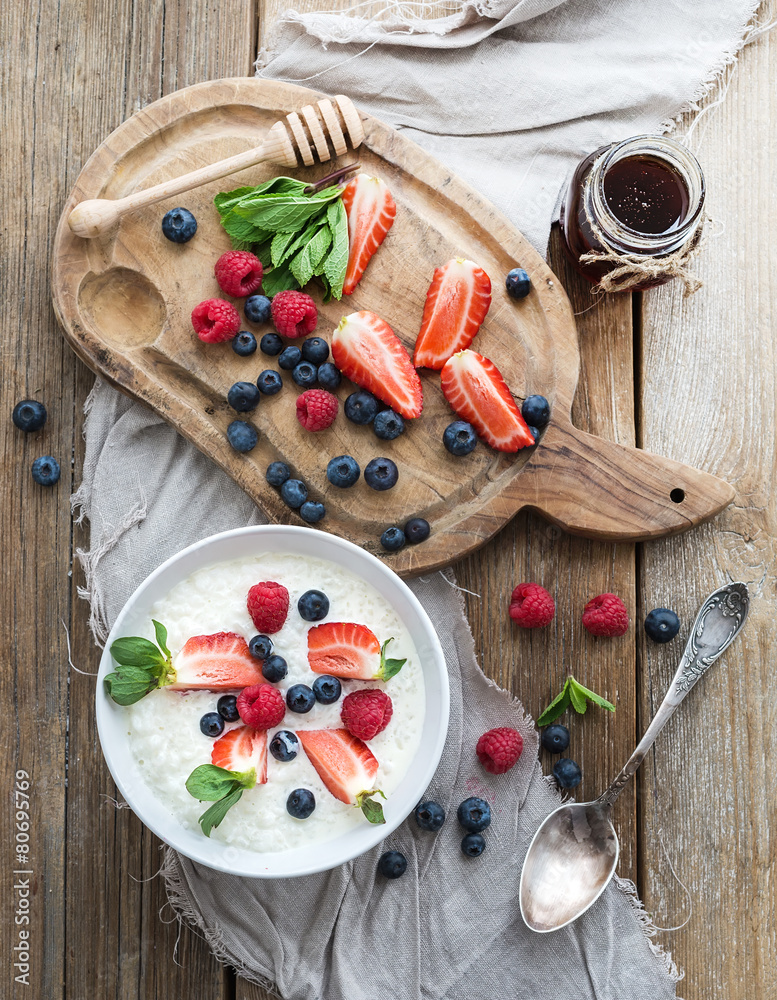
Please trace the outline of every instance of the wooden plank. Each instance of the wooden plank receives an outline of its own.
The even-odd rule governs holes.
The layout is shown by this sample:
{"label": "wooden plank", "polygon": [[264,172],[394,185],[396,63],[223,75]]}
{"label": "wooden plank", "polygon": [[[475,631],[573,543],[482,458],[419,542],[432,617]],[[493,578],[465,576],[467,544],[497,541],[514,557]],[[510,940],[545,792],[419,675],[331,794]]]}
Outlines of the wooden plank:
{"label": "wooden plank", "polygon": [[[203,78],[250,73],[256,23],[253,3],[227,9],[202,2],[97,3],[63,0],[53,12],[50,4],[3,4],[1,34],[7,45],[2,125],[7,154],[0,165],[0,177],[8,239],[2,271],[4,288],[2,410],[8,415],[15,401],[28,395],[45,400],[50,416],[44,431],[24,438],[6,419],[1,426],[4,481],[1,530],[8,554],[1,630],[5,665],[0,678],[3,718],[16,721],[16,751],[3,759],[3,786],[10,795],[15,769],[29,770],[32,779],[30,855],[35,876],[29,931],[33,954],[30,986],[9,982],[2,996],[61,996],[174,997],[225,997],[231,992],[230,979],[199,938],[184,930],[173,961],[177,929],[158,920],[165,894],[159,879],[138,884],[159,869],[159,845],[128,812],[115,812],[104,797],[115,794],[94,733],[93,679],[67,672],[67,646],[62,622],[70,624],[75,660],[80,669],[94,670],[98,659],[86,627],[87,610],[70,585],[71,527],[67,497],[78,477],[71,469],[71,453],[80,466],[82,405],[93,378],[76,360],[57,329],[49,302],[49,248],[55,222],[75,177],[95,146],[128,115],[165,92]],[[47,451],[58,457],[64,470],[60,483],[50,491],[37,487],[28,475],[31,458]],[[10,919],[3,922],[3,954],[10,955],[18,929]],[[3,843],[11,843],[9,798],[0,818]],[[200,45],[182,43],[186,24],[196,24]],[[77,545],[87,544],[84,530],[75,531]],[[3,979],[13,972],[7,962]]]}
{"label": "wooden plank", "polygon": [[[658,935],[687,974],[679,992],[688,1000],[771,1000],[777,978],[777,930],[774,919],[777,848],[772,832],[777,828],[777,802],[772,781],[777,765],[777,710],[773,697],[773,637],[777,606],[774,583],[777,505],[772,485],[775,478],[775,341],[771,320],[777,312],[777,286],[772,265],[775,218],[772,166],[777,156],[775,70],[777,39],[767,33],[742,52],[724,104],[701,120],[691,142],[707,175],[710,214],[718,221],[696,268],[706,287],[688,300],[676,284],[646,293],[640,373],[640,431],[644,446],[706,469],[733,482],[738,490],[734,507],[708,525],[685,536],[645,546],[640,563],[640,614],[656,606],[675,607],[684,623],[680,638],[664,647],[644,642],[640,651],[642,719],[648,721],[664,695],[692,619],[705,595],[726,580],[744,580],[752,589],[751,615],[743,635],[693,692],[662,737],[641,772],[641,887],[646,906],[661,927],[679,924],[689,915],[685,894],[670,874],[669,860],[693,896],[693,916],[684,931]],[[772,0],[759,13],[766,24],[777,16],[777,4]]]}

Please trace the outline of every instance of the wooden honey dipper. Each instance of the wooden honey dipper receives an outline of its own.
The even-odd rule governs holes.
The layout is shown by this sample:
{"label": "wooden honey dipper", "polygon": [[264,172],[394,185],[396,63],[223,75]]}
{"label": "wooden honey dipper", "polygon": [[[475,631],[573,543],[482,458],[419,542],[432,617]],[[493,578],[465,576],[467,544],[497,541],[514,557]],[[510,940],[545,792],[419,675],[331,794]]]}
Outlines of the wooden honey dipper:
{"label": "wooden honey dipper", "polygon": [[125,213],[147,206],[262,162],[271,162],[289,167],[298,167],[298,156],[306,166],[330,160],[333,155],[344,155],[349,145],[355,149],[363,142],[364,132],[360,117],[350,98],[340,95],[334,98],[335,106],[327,99],[302,107],[299,113],[293,112],[272,126],[260,146],[116,200],[94,199],[82,202],[73,209],[68,218],[69,227],[75,235],[89,240],[108,232]]}

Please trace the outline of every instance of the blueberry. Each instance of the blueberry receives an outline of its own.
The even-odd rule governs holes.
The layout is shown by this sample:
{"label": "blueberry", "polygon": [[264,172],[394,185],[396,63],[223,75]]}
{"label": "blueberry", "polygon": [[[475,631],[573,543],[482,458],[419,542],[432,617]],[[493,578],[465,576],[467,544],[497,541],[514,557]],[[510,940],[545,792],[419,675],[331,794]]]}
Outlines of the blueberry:
{"label": "blueberry", "polygon": [[293,368],[292,373],[292,380],[303,389],[307,389],[316,385],[317,381],[317,367],[306,361],[302,361]]}
{"label": "blueberry", "polygon": [[649,638],[660,643],[668,642],[678,634],[680,626],[680,620],[674,611],[664,608],[656,608],[647,615],[644,625],[645,631]]}
{"label": "blueberry", "polygon": [[249,412],[256,408],[262,395],[255,383],[242,381],[233,384],[228,393],[227,398],[228,403],[231,408],[238,412]]}
{"label": "blueberry", "polygon": [[458,457],[466,455],[472,452],[476,446],[478,439],[474,429],[468,422],[458,420],[453,422],[446,427],[443,436],[443,444],[450,454]]}
{"label": "blueberry", "polygon": [[257,342],[253,333],[244,330],[239,332],[231,342],[232,348],[235,353],[240,356],[249,356],[256,352],[257,346]]}
{"label": "blueberry", "polygon": [[430,527],[429,522],[422,518],[413,518],[408,520],[404,527],[404,533],[408,542],[412,544],[417,544],[427,539],[430,533]]}
{"label": "blueberry", "polygon": [[402,529],[396,526],[392,526],[385,530],[380,537],[380,543],[385,550],[391,552],[399,551],[406,544],[406,536]]}
{"label": "blueberry", "polygon": [[282,762],[288,762],[296,758],[298,753],[299,743],[297,736],[293,732],[281,730],[277,732],[270,742],[269,747],[270,752],[275,759]]}
{"label": "blueberry", "polygon": [[186,243],[195,235],[197,228],[197,222],[193,214],[185,208],[179,207],[169,211],[164,215],[161,225],[164,236],[169,240],[175,243]]}
{"label": "blueberry", "polygon": [[570,789],[575,787],[581,782],[582,774],[580,767],[576,762],[569,758],[560,758],[553,767],[553,773],[560,787],[564,789]]}
{"label": "blueberry", "polygon": [[277,683],[287,676],[288,668],[287,661],[281,656],[273,653],[265,658],[261,668],[263,677],[270,683]]}
{"label": "blueberry", "polygon": [[417,805],[414,815],[417,823],[420,828],[431,832],[437,832],[443,825],[445,818],[445,811],[439,804],[433,801],[425,801]]}
{"label": "blueberry", "polygon": [[269,484],[276,487],[282,486],[290,477],[291,473],[287,464],[283,462],[277,461],[272,463],[267,467],[266,474],[266,479]]}
{"label": "blueberry", "polygon": [[291,792],[288,797],[286,806],[289,813],[292,817],[299,819],[306,819],[311,815],[315,808],[315,798],[313,794],[309,789],[299,788]]}
{"label": "blueberry", "polygon": [[461,842],[461,849],[463,853],[469,857],[478,857],[484,852],[486,845],[485,839],[478,833],[472,833],[465,835]]}
{"label": "blueberry", "polygon": [[359,390],[347,396],[344,406],[345,415],[350,421],[358,425],[365,425],[372,422],[378,410],[378,403],[374,396],[365,390]]}
{"label": "blueberry", "polygon": [[259,345],[261,352],[268,356],[276,356],[280,354],[283,349],[283,342],[281,338],[277,333],[271,332],[263,335]]}
{"label": "blueberry", "polygon": [[236,696],[227,694],[220,697],[217,703],[217,709],[218,713],[223,720],[227,722],[235,722],[239,720],[239,713],[237,707],[237,700]]}
{"label": "blueberry", "polygon": [[333,391],[337,389],[341,382],[341,374],[338,368],[329,361],[319,366],[317,375],[319,385],[323,388],[329,391]]}
{"label": "blueberry", "polygon": [[15,405],[12,414],[12,420],[15,426],[21,430],[27,432],[31,432],[36,431],[43,427],[47,417],[47,412],[45,406],[40,402],[33,400],[22,400]]}
{"label": "blueberry", "polygon": [[221,735],[224,729],[224,720],[218,712],[209,712],[202,716],[200,722],[200,730],[205,735],[214,738]]}
{"label": "blueberry", "polygon": [[323,592],[316,590],[309,590],[300,597],[297,604],[299,614],[306,621],[320,621],[325,618],[329,611],[330,603],[328,598]]}
{"label": "blueberry", "polygon": [[491,819],[490,805],[485,801],[476,797],[470,797],[460,804],[457,811],[457,818],[462,827],[472,833],[478,833],[490,825]]}
{"label": "blueberry", "polygon": [[531,425],[527,425],[528,429],[532,435],[534,444],[536,445],[540,437],[541,432],[539,428]]}
{"label": "blueberry", "polygon": [[407,868],[407,859],[401,852],[395,851],[388,851],[381,855],[378,864],[378,870],[381,875],[388,879],[396,879],[402,876],[405,872]]}
{"label": "blueberry", "polygon": [[282,389],[283,383],[280,374],[274,370],[269,369],[261,372],[257,379],[256,385],[262,394],[269,395],[275,395]]}
{"label": "blueberry", "polygon": [[505,282],[506,289],[509,295],[515,299],[521,299],[526,297],[529,293],[531,289],[531,281],[528,274],[524,268],[515,268],[508,272]]}
{"label": "blueberry", "polygon": [[285,370],[292,370],[301,362],[301,352],[299,348],[295,346],[287,346],[281,353],[278,359],[278,363],[281,368]]}
{"label": "blueberry", "polygon": [[271,303],[269,298],[260,294],[255,294],[250,296],[245,300],[244,307],[245,316],[251,322],[255,324],[268,324],[271,320]]}
{"label": "blueberry", "polygon": [[396,483],[398,479],[398,470],[396,465],[391,459],[379,457],[371,460],[365,468],[364,475],[365,481],[369,487],[377,491],[383,491],[392,488]]}
{"label": "blueberry", "polygon": [[548,751],[552,753],[561,753],[568,748],[570,740],[569,730],[564,725],[558,724],[553,724],[546,727],[542,732],[541,741],[543,747]]}
{"label": "blueberry", "polygon": [[300,507],[299,512],[302,519],[308,523],[313,524],[320,522],[326,516],[326,509],[323,503],[311,501],[307,501]]}
{"label": "blueberry", "polygon": [[373,429],[377,437],[383,440],[394,440],[405,432],[405,424],[401,415],[390,409],[386,409],[378,413],[375,417],[373,423]]}
{"label": "blueberry", "polygon": [[540,429],[546,426],[550,418],[550,405],[548,401],[544,396],[538,395],[530,395],[525,400],[521,408],[521,413],[526,423]]}
{"label": "blueberry", "polygon": [[327,466],[327,479],[333,485],[342,488],[347,488],[353,486],[359,478],[360,474],[360,468],[356,461],[349,455],[341,455],[330,460]]}
{"label": "blueberry", "polygon": [[288,708],[295,713],[302,714],[309,712],[314,706],[316,702],[315,696],[311,688],[304,684],[296,684],[289,688],[286,694],[286,703]]}
{"label": "blueberry", "polygon": [[329,355],[329,346],[323,338],[319,337],[313,337],[306,340],[302,343],[301,350],[302,358],[306,361],[317,366],[326,362]]}
{"label": "blueberry", "polygon": [[294,509],[300,508],[307,499],[308,493],[306,486],[299,480],[293,479],[289,479],[281,485],[281,495],[284,502],[290,507]]}
{"label": "blueberry", "polygon": [[317,701],[322,704],[332,704],[338,701],[340,697],[342,688],[340,680],[332,676],[322,675],[317,678],[313,685],[312,690]]}
{"label": "blueberry", "polygon": [[272,653],[273,645],[273,641],[269,636],[262,634],[257,634],[249,641],[248,645],[250,654],[256,658],[264,661]]}
{"label": "blueberry", "polygon": [[52,456],[43,456],[36,459],[32,464],[32,476],[35,482],[43,486],[52,486],[60,479],[60,467],[58,461]]}
{"label": "blueberry", "polygon": [[258,433],[254,427],[245,421],[235,420],[228,425],[227,432],[227,436],[230,444],[237,452],[249,452],[256,446],[258,439]]}

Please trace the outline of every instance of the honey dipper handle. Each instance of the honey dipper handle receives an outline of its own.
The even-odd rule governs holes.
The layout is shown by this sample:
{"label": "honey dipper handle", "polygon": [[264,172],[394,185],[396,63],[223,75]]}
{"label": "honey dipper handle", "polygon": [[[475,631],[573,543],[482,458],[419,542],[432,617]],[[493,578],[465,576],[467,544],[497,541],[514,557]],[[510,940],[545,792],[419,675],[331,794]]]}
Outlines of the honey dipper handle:
{"label": "honey dipper handle", "polygon": [[218,162],[211,164],[117,200],[95,199],[82,202],[75,207],[68,218],[69,227],[76,236],[89,239],[102,235],[109,231],[125,213],[183,193],[220,178],[265,161],[280,163],[286,166],[296,166],[296,156],[283,123],[278,121],[269,131],[261,145]]}

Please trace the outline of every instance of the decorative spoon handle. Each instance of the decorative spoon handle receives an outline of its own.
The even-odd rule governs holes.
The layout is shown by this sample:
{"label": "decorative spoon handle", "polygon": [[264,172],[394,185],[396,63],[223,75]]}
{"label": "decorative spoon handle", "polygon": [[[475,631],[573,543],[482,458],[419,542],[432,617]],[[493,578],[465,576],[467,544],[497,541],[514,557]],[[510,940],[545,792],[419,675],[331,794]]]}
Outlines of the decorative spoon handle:
{"label": "decorative spoon handle", "polygon": [[658,735],[692,688],[734,640],[744,626],[749,610],[749,594],[745,583],[733,583],[717,589],[704,602],[697,616],[676,673],[662,703],[639,744],[627,762],[608,788],[597,801],[605,805],[611,805],[639,766]]}

